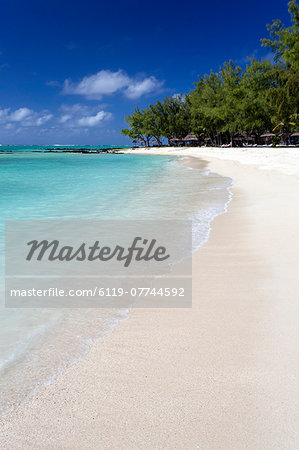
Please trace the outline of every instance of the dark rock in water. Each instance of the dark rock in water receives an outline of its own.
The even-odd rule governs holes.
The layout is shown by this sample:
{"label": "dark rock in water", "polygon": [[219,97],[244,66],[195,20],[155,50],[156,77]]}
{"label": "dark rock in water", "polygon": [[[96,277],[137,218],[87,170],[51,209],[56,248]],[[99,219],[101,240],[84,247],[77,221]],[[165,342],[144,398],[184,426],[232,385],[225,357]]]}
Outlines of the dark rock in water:
{"label": "dark rock in water", "polygon": [[101,149],[79,148],[56,148],[58,147],[50,148],[50,147],[43,150],[26,151],[26,152],[21,151],[5,150],[0,149],[0,154],[6,155],[4,154],[10,153],[14,154],[21,155],[25,153],[69,153],[92,154],[122,154],[125,152],[121,152],[122,148],[105,148]]}
{"label": "dark rock in water", "polygon": [[88,154],[113,153],[120,153],[118,152],[123,149],[119,148],[104,148],[100,149],[80,148],[75,148],[61,147],[59,148],[48,148],[41,152],[65,153],[75,153]]}

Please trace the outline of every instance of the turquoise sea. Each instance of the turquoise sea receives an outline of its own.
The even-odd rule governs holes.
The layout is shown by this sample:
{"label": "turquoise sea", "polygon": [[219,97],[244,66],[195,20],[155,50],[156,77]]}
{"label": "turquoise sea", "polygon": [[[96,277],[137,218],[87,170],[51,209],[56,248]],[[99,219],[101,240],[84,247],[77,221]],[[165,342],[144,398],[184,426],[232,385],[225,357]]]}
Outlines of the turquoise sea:
{"label": "turquoise sea", "polygon": [[229,198],[229,188],[231,180],[209,172],[206,167],[191,169],[179,157],[126,154],[83,154],[41,153],[42,147],[11,147],[0,147],[0,253],[1,261],[0,354],[1,397],[0,410],[5,412],[32,395],[44,384],[52,382],[56,375],[71,363],[75,363],[87,350],[94,339],[101,338],[129,314],[129,310],[103,309],[99,310],[27,309],[8,309],[4,307],[4,220],[25,220],[108,219],[120,220],[127,219],[166,219],[189,218],[193,220],[193,244],[196,249],[208,238],[211,219],[224,211]]}

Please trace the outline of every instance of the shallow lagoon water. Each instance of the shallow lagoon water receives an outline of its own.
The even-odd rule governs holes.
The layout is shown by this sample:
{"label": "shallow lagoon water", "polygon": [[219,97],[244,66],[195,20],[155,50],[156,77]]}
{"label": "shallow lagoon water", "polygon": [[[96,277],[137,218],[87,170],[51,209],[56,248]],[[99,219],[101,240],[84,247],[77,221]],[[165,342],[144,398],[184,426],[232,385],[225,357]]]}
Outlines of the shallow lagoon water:
{"label": "shallow lagoon water", "polygon": [[228,189],[232,180],[208,172],[205,167],[193,170],[179,163],[181,159],[171,156],[138,155],[126,154],[66,154],[36,153],[27,150],[16,153],[0,154],[0,211],[1,215],[0,232],[1,279],[0,334],[1,411],[5,412],[32,395],[43,385],[52,381],[56,375],[71,363],[76,362],[88,349],[92,341],[103,336],[129,315],[127,309],[74,310],[56,309],[8,309],[4,307],[4,220],[90,220],[111,219],[120,221],[126,219],[193,219],[193,244],[196,249],[208,238],[211,219],[224,210],[229,197]]}

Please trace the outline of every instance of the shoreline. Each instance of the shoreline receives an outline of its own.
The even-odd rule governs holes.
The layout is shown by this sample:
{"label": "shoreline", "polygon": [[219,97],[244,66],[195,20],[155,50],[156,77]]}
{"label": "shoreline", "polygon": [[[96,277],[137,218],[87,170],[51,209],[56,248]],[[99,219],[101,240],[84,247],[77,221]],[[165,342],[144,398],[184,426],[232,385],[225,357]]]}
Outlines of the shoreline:
{"label": "shoreline", "polygon": [[[218,216],[213,220],[209,240],[194,254],[193,273],[194,289],[192,310],[132,310],[129,319],[123,322],[102,341],[95,342],[85,357],[58,377],[54,384],[45,388],[33,399],[1,419],[2,431],[0,441],[3,448],[39,448],[42,441],[44,448],[60,447],[65,448],[205,448],[213,449],[268,448],[297,448],[299,441],[295,433],[298,415],[296,403],[298,396],[296,377],[298,370],[298,352],[296,344],[298,283],[296,279],[298,272],[298,240],[296,231],[299,215],[296,205],[298,186],[298,156],[294,157],[297,164],[290,165],[268,162],[269,171],[259,170],[256,165],[265,166],[265,159],[248,165],[225,159],[226,154],[217,157],[218,150],[230,153],[233,149],[181,149],[151,150],[142,151],[149,154],[175,154],[200,157],[208,162],[208,170],[234,178],[233,196],[226,213]],[[237,159],[243,159],[239,151]]]}
{"label": "shoreline", "polygon": [[234,147],[229,148],[211,147],[159,147],[143,148],[132,148],[124,151],[124,153],[143,154],[190,156],[205,159],[215,158],[222,161],[227,161],[238,162],[242,164],[253,166],[263,170],[274,170],[286,175],[292,175],[299,176],[299,168],[298,164],[299,154],[299,147],[291,147],[287,148],[277,147],[260,147],[256,148]]}

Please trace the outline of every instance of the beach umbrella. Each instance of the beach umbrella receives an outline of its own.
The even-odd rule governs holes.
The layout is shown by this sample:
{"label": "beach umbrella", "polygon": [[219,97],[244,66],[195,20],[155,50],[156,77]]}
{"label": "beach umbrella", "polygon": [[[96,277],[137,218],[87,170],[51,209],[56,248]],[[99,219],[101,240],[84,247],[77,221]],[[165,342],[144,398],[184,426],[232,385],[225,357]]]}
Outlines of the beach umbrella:
{"label": "beach umbrella", "polygon": [[270,138],[276,136],[274,133],[270,133],[270,131],[267,131],[267,133],[261,134],[261,138],[262,138],[266,140],[266,145],[268,145]]}
{"label": "beach umbrella", "polygon": [[288,142],[284,139],[290,136],[292,134],[287,132],[282,132],[278,135],[282,138],[282,142],[285,144]]}
{"label": "beach umbrella", "polygon": [[273,137],[276,135],[273,133],[268,132],[264,134],[263,133],[260,137],[262,138],[266,138]]}
{"label": "beach umbrella", "polygon": [[271,137],[275,137],[276,136],[275,134],[268,131],[267,132],[263,134],[259,137],[264,138],[265,138],[266,142],[267,145],[269,141],[269,140]]}
{"label": "beach umbrella", "polygon": [[291,142],[296,144],[297,143],[298,145],[299,137],[299,130],[295,131],[295,132],[291,134],[290,138]]}

